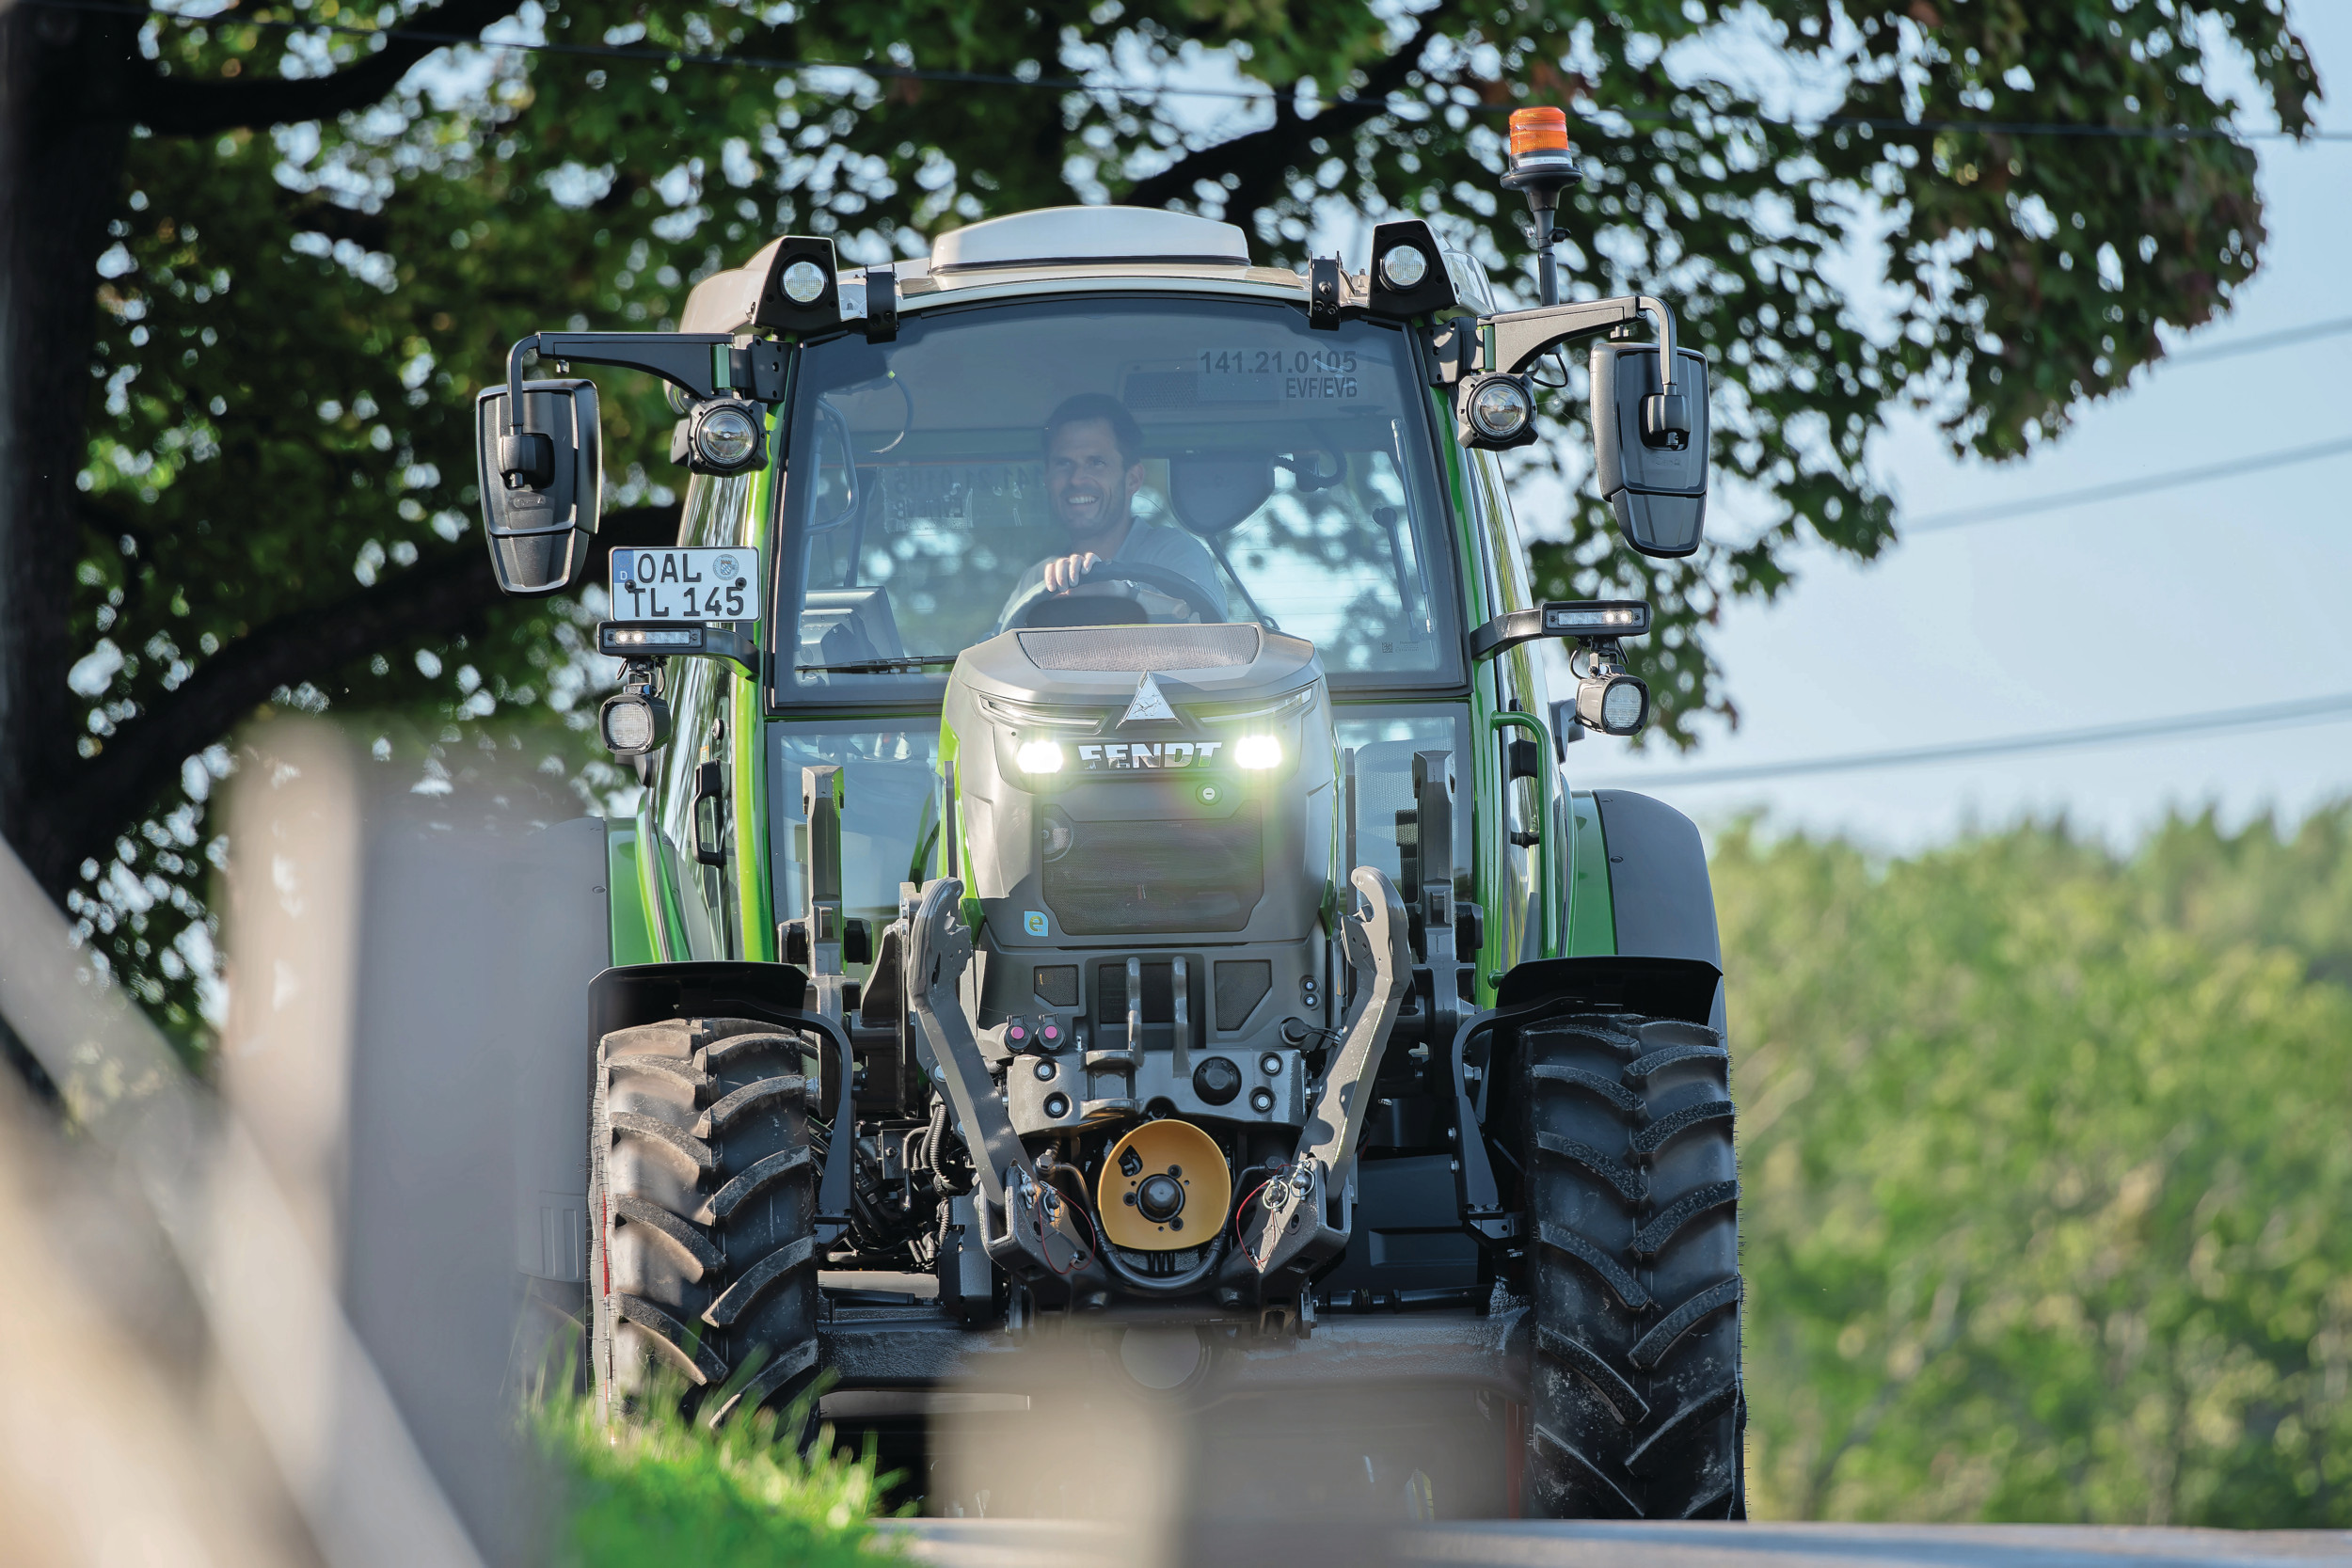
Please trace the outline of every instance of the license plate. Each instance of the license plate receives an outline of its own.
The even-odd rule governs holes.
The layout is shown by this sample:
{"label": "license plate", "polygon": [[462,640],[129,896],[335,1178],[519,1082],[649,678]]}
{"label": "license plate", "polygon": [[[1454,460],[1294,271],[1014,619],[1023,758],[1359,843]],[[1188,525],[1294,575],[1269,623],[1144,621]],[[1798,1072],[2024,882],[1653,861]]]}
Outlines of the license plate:
{"label": "license plate", "polygon": [[611,554],[612,619],[631,622],[672,620],[701,621],[755,621],[760,616],[758,555],[756,549],[691,547],[653,548],[617,547]]}

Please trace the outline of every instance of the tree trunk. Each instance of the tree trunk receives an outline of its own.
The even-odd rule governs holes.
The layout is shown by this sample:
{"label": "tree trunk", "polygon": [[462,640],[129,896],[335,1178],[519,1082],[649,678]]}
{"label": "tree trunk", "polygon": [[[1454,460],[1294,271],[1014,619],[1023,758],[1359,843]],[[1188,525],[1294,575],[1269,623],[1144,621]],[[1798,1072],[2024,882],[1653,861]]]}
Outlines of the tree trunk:
{"label": "tree trunk", "polygon": [[120,99],[136,50],[136,17],[19,5],[0,11],[0,830],[44,888],[60,901],[76,876],[76,863],[52,817],[78,759],[79,703],[65,683],[73,656],[72,610],[79,540],[76,476],[86,461],[96,304],[96,263],[106,244],[106,222],[118,203],[128,134]]}

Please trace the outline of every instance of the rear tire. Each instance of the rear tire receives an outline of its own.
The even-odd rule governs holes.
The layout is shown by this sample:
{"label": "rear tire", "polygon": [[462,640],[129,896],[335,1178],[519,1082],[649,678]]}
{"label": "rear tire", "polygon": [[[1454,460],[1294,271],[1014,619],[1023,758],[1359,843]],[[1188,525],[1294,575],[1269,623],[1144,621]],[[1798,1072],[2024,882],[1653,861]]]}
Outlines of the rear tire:
{"label": "rear tire", "polygon": [[818,1164],[807,1118],[816,1083],[803,1076],[803,1037],[752,1020],[675,1020],[614,1032],[600,1040],[591,1130],[592,1354],[598,1395],[607,1414],[641,1396],[660,1371],[684,1379],[689,1407],[712,1424],[790,1398],[806,1386],[818,1369],[815,1218]]}
{"label": "rear tire", "polygon": [[1597,1014],[1528,1024],[1519,1034],[1534,1346],[1525,1474],[1528,1512],[1549,1517],[1738,1519],[1745,1516],[1736,1166],[1726,1051],[1716,1030],[1678,1021]]}

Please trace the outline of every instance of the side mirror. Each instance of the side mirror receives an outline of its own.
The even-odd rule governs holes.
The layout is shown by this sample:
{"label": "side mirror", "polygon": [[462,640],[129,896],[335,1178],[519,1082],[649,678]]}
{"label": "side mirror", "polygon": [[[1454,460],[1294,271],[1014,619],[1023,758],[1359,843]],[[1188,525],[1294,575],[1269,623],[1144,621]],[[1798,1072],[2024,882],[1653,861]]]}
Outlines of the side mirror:
{"label": "side mirror", "polygon": [[596,388],[584,379],[524,382],[522,418],[508,429],[508,388],[502,382],[478,393],[476,406],[477,472],[485,537],[499,587],[509,595],[542,596],[563,592],[575,585],[589,561],[589,540],[598,524],[601,487],[600,417]]}
{"label": "side mirror", "polygon": [[1624,537],[1642,554],[1676,558],[1695,552],[1703,539],[1709,437],[1708,361],[1693,350],[1677,349],[1674,396],[1659,384],[1659,349],[1656,345],[1599,342],[1591,351],[1592,423],[1596,443],[1596,479],[1602,498],[1611,503]]}

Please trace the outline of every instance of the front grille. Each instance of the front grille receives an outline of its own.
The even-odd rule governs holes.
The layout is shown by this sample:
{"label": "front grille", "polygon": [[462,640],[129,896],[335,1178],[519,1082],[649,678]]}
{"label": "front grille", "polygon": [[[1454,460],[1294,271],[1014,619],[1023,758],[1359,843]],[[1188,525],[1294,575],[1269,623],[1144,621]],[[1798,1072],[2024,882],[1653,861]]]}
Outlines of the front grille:
{"label": "front grille", "polygon": [[1263,892],[1263,829],[1254,803],[1223,819],[1167,819],[1074,823],[1071,850],[1044,865],[1044,897],[1065,932],[1078,937],[1237,931],[1246,927]]}

